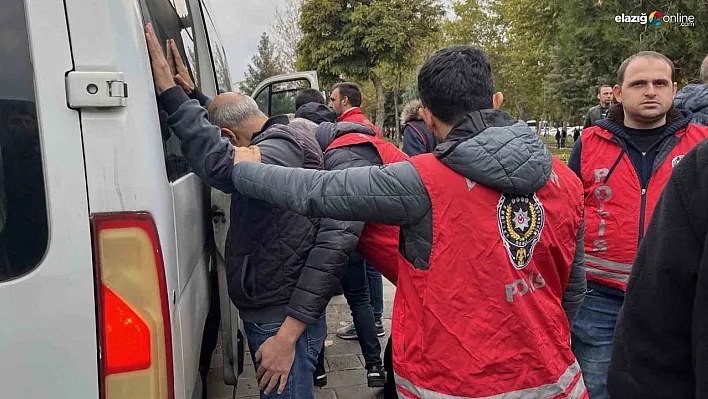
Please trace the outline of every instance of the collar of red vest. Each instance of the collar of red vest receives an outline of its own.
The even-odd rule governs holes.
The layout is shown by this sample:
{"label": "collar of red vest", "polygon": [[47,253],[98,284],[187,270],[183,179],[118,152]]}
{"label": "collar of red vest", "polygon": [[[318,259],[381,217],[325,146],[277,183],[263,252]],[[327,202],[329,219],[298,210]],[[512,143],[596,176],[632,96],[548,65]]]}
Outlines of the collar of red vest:
{"label": "collar of red vest", "polygon": [[[599,136],[608,140],[613,140],[614,137],[618,137],[624,140],[628,139],[625,129],[624,122],[624,110],[622,104],[618,103],[609,109],[606,119],[597,121],[596,125],[601,128],[596,131]],[[672,106],[667,113],[666,117],[667,128],[663,136],[675,135],[680,138],[685,133],[685,129],[690,122],[692,115],[691,111],[679,110]]]}
{"label": "collar of red vest", "polygon": [[319,125],[316,130],[315,133],[316,138],[323,152],[338,138],[349,133],[359,133],[369,135],[374,137],[377,135],[373,130],[366,126],[349,122],[330,123],[326,122]]}
{"label": "collar of red vest", "polygon": [[358,114],[363,115],[363,113],[360,108],[361,107],[353,107],[344,112],[338,117],[337,121],[343,121],[344,119],[353,115],[357,115]]}

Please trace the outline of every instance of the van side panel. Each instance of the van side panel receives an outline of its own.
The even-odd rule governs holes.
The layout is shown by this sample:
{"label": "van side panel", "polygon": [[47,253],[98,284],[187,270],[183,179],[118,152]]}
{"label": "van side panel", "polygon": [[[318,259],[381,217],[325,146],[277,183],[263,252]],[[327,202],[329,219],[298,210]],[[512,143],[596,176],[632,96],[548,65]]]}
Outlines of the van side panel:
{"label": "van side panel", "polygon": [[73,68],[64,8],[61,1],[25,1],[30,38],[38,121],[40,132],[49,223],[49,246],[40,264],[27,275],[0,284],[0,385],[2,398],[95,398],[99,397],[97,344],[92,251],[79,114],[66,106],[65,73]]}

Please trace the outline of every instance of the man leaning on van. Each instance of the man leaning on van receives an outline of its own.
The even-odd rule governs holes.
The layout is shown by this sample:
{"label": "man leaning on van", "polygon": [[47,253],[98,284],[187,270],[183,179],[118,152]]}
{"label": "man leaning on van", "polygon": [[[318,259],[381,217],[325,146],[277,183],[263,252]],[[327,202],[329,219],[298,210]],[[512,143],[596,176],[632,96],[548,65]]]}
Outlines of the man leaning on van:
{"label": "man leaning on van", "polygon": [[[167,42],[168,60],[150,24],[145,31],[151,60],[154,81],[161,105],[170,114],[166,121],[181,141],[182,151],[196,174],[211,186],[232,195],[230,228],[226,245],[226,261],[229,294],[240,313],[257,372],[262,398],[310,398],[314,396],[313,375],[317,358],[326,336],[325,310],[349,257],[340,251],[334,251],[332,242],[343,234],[318,235],[321,220],[301,216],[279,207],[245,197],[236,192],[230,181],[231,170],[236,153],[248,153],[250,144],[257,144],[263,162],[285,166],[322,169],[323,156],[314,136],[315,123],[304,120],[289,121],[288,116],[277,116],[269,119],[260,111],[252,98],[236,93],[227,93],[217,96],[205,110],[206,99],[196,90],[172,41]],[[170,62],[176,67],[176,74],[172,72]]]}

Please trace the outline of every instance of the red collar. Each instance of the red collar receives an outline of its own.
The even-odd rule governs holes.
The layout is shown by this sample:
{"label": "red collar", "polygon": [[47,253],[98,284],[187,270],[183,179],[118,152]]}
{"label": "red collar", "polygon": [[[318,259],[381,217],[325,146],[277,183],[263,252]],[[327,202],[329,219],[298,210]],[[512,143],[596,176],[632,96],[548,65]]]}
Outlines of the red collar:
{"label": "red collar", "polygon": [[360,107],[353,107],[346,111],[339,117],[337,119],[338,122],[341,121],[350,116],[359,114],[363,115],[362,111],[361,111]]}

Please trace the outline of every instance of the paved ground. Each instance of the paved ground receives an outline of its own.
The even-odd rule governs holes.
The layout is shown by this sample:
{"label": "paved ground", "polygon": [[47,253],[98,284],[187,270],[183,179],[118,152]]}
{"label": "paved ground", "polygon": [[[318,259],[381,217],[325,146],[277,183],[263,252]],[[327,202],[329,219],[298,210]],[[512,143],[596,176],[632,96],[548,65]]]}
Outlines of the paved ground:
{"label": "paved ground", "polygon": [[[342,295],[332,298],[327,310],[328,336],[325,341],[326,351],[326,365],[328,373],[328,385],[324,388],[316,388],[315,399],[373,399],[377,397],[377,391],[367,387],[363,360],[358,341],[347,341],[337,338],[335,334],[337,328],[351,321],[351,315],[346,301]],[[223,399],[232,398],[233,387],[227,386],[223,383],[221,366],[222,362],[221,353],[221,345],[218,344],[212,363],[209,379],[209,398],[214,399]],[[255,378],[255,373],[249,353],[247,354],[245,370],[239,381],[235,398],[257,399],[259,393]],[[384,313],[383,320],[387,336],[380,339],[382,346],[382,356],[391,326],[391,316],[395,287],[384,279]]]}

